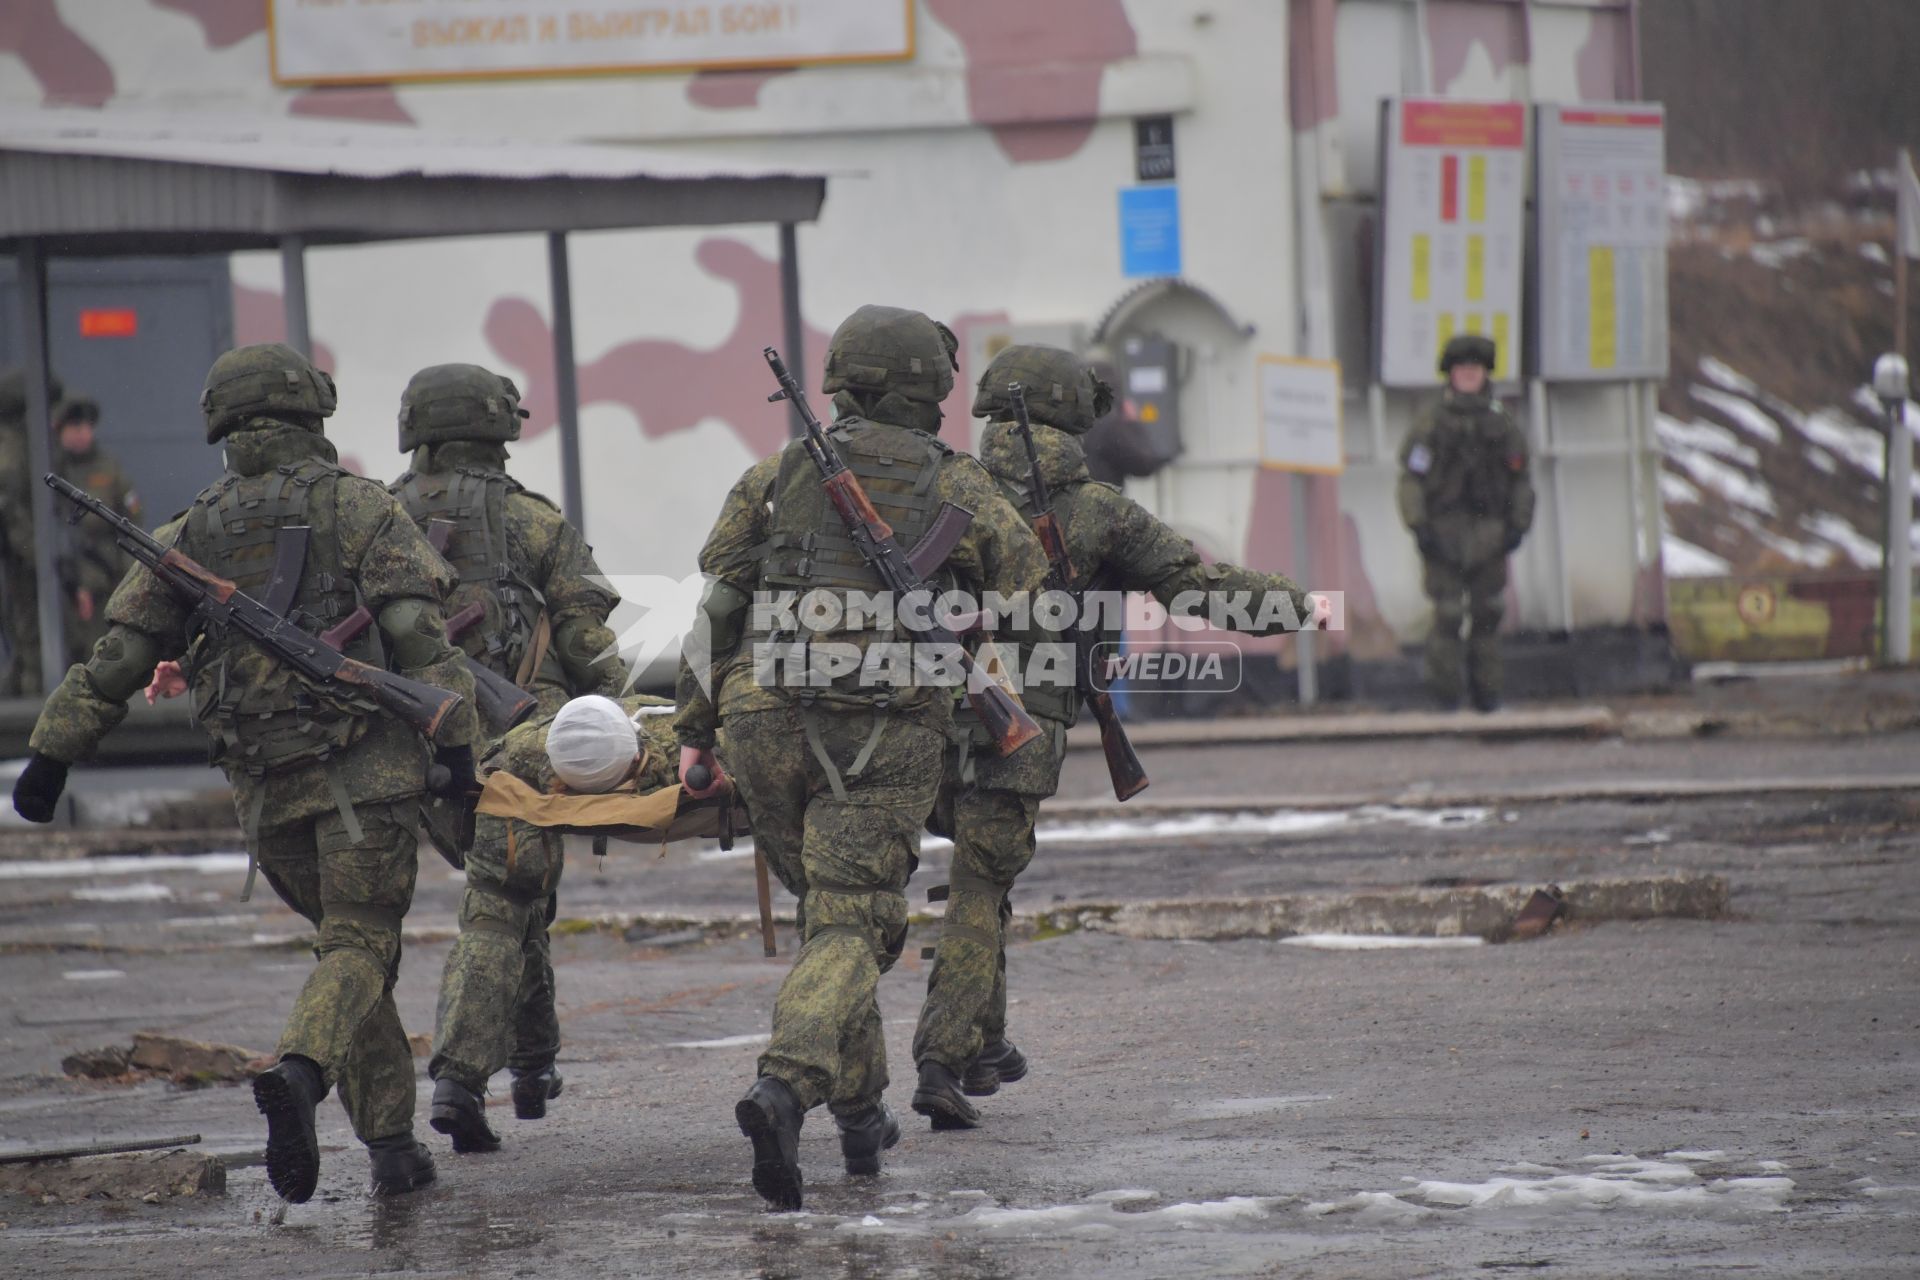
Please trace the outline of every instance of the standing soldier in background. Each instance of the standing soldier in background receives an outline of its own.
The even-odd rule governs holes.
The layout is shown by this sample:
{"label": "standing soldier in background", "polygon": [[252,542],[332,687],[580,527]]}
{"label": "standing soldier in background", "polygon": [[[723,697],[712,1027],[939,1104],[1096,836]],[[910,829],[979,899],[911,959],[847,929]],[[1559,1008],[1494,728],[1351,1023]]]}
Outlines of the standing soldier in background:
{"label": "standing soldier in background", "polygon": [[1471,624],[1464,652],[1467,690],[1475,709],[1485,712],[1499,708],[1503,678],[1497,632],[1504,609],[1508,556],[1519,547],[1531,524],[1535,503],[1525,435],[1492,394],[1491,373],[1496,363],[1496,344],[1484,335],[1461,334],[1446,342],[1438,366],[1447,382],[1439,403],[1411,430],[1400,452],[1399,509],[1422,558],[1424,589],[1433,602],[1434,618],[1426,649],[1426,676],[1431,694],[1443,709],[1457,709],[1462,695],[1462,622]]}
{"label": "standing soldier in background", "polygon": [[[228,775],[251,854],[282,899],[317,926],[316,965],[294,1003],[272,1067],[254,1079],[255,1100],[268,1121],[267,1172],[275,1191],[293,1203],[311,1198],[320,1172],[314,1108],[335,1084],[357,1135],[369,1148],[375,1194],[403,1194],[433,1181],[433,1160],[412,1134],[415,1084],[413,1057],[392,996],[416,874],[415,817],[429,764],[429,745],[414,729],[370,700],[307,680],[240,632],[208,629],[173,589],[142,564],[127,576],[105,605],[109,629],[85,666],[74,666],[44,707],[31,738],[32,757],[15,786],[14,807],[32,821],[50,821],[72,763],[83,759],[126,714],[125,702],[149,681],[161,659],[180,659],[182,670],[160,676],[154,688],[169,696],[190,682],[195,716],[214,738],[214,757]],[[332,380],[287,346],[269,343],[232,350],[213,362],[201,400],[209,443],[224,443],[227,472],[155,536],[311,633],[320,632],[364,605],[378,623],[346,648],[350,656],[458,694],[464,699],[443,725],[436,755],[457,791],[474,785],[472,679],[458,653],[445,642],[441,604],[452,577],[401,507],[381,486],[343,471],[321,425],[337,402]]]}
{"label": "standing soldier in background", "polygon": [[[26,431],[26,388],[24,372],[16,369],[0,374],[0,696],[36,696],[42,693],[41,656],[31,485],[35,481]],[[60,381],[52,378],[48,392],[56,402],[64,395]]]}
{"label": "standing soldier in background", "polygon": [[[1044,740],[1003,759],[979,752],[978,722],[961,708],[957,749],[950,754],[931,829],[954,840],[947,908],[912,1049],[920,1075],[912,1106],[938,1130],[976,1127],[981,1117],[964,1095],[985,1096],[1027,1074],[1027,1060],[1007,1038],[1005,927],[1011,916],[1010,889],[1033,858],[1038,805],[1057,790],[1066,730],[1075,722],[1081,699],[1075,688],[1029,682],[1022,690],[1023,703],[1044,729]],[[1110,484],[1092,480],[1080,439],[1111,407],[1111,389],[1071,352],[1043,346],[1011,346],[997,355],[979,382],[972,413],[992,419],[981,436],[980,459],[1013,506],[1031,519],[1033,462],[1014,421],[1008,387],[1019,383],[1026,398],[1039,468],[1078,579],[1102,591],[1146,591],[1171,609],[1183,594],[1204,613],[1206,593],[1243,593],[1250,616],[1273,620],[1259,635],[1320,623],[1330,615],[1326,599],[1306,594],[1288,578],[1223,563],[1205,564],[1191,543]],[[1284,605],[1262,611],[1271,592],[1285,596]],[[1061,583],[1059,565],[1048,585]]]}
{"label": "standing soldier in background", "polygon": [[[906,886],[921,829],[935,800],[954,699],[950,688],[862,680],[859,671],[795,688],[783,663],[756,672],[755,647],[785,654],[817,644],[911,643],[913,633],[869,612],[817,633],[753,607],[755,591],[819,593],[844,605],[850,592],[879,593],[884,585],[851,540],[802,439],[750,468],[730,491],[699,559],[712,580],[701,607],[711,638],[711,669],[683,662],[677,723],[683,785],[696,764],[715,771],[710,786],[688,789],[700,797],[726,785],[713,760],[717,729],[724,725],[723,752],[751,817],[757,846],[783,884],[800,898],[802,949],[775,1002],[771,1041],[758,1062],[758,1079],[734,1110],[754,1147],[754,1188],[779,1209],[800,1208],[799,1130],[807,1111],[825,1102],[838,1124],[848,1173],[878,1173],[881,1151],[899,1139],[899,1125],[881,1099],[888,1081],[876,986],[904,949],[907,931]],[[972,522],[939,568],[963,591],[1031,592],[1044,578],[1045,560],[1037,541],[976,462],[937,439],[942,401],[953,385],[955,341],[950,331],[916,311],[865,305],[843,322],[830,341],[823,384],[838,414],[827,436],[904,550],[912,550],[946,502],[973,513]]]}
{"label": "standing soldier in background", "polygon": [[[96,641],[106,633],[105,603],[130,564],[127,556],[116,546],[111,529],[99,520],[85,520],[72,527],[62,568],[66,639],[70,662],[85,663]],[[131,480],[117,460],[96,440],[100,405],[90,397],[75,395],[61,400],[52,418],[56,435],[55,472],[137,525],[141,517],[140,503]]]}
{"label": "standing soldier in background", "polygon": [[[507,444],[518,439],[525,412],[513,381],[474,364],[446,364],[419,370],[403,392],[399,416],[399,447],[412,453],[412,467],[389,488],[459,576],[448,615],[478,618],[452,638],[470,657],[535,695],[542,718],[554,714],[570,697],[593,692],[619,697],[627,679],[605,620],[616,603],[581,535],[549,500],[526,489],[506,473]],[[527,828],[539,848],[514,852],[502,841],[481,841],[471,850],[443,846],[450,858],[464,854],[468,885],[460,917],[461,931],[444,969],[430,1071],[435,1084],[430,1124],[452,1138],[456,1153],[497,1150],[500,1140],[486,1122],[484,1095],[490,1076],[502,1066],[499,1033],[511,1026],[511,1095],[518,1118],[540,1119],[563,1084],[554,1068],[559,1039],[548,929],[557,909],[556,889],[563,863],[560,833]],[[451,844],[430,816],[428,827],[437,844]]]}

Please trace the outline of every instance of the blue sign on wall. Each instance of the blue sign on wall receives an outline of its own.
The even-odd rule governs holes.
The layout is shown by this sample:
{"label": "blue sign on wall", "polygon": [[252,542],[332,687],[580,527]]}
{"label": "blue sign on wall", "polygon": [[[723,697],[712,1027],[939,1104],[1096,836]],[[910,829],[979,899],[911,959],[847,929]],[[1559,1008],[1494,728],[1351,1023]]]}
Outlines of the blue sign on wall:
{"label": "blue sign on wall", "polygon": [[1178,189],[1174,184],[1121,189],[1119,193],[1119,218],[1123,277],[1131,278],[1181,275],[1182,263]]}

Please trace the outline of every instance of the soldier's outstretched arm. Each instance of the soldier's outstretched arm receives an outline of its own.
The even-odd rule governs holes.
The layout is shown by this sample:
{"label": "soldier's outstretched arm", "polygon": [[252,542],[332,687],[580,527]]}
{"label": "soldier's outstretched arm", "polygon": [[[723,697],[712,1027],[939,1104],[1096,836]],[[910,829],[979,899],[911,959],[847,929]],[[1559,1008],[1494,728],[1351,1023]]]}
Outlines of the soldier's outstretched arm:
{"label": "soldier's outstretched arm", "polygon": [[1209,593],[1245,596],[1245,610],[1254,625],[1241,629],[1260,636],[1299,629],[1314,617],[1314,604],[1308,593],[1286,575],[1257,571],[1224,561],[1205,564],[1191,542],[1125,495],[1099,486],[1084,489],[1099,505],[1092,515],[1108,533],[1100,569],[1102,580],[1122,590],[1147,591],[1174,613],[1207,615]]}
{"label": "soldier's outstretched arm", "polygon": [[[751,466],[729,491],[698,558],[701,572],[716,580],[726,598],[749,602],[758,584],[760,563],[759,548],[768,536],[768,506],[783,454],[777,453]],[[683,747],[710,752],[719,727],[714,699],[718,669],[733,653],[711,652],[706,671],[697,671],[684,647],[675,690],[679,709],[674,719],[674,734]],[[716,590],[711,584],[701,609],[709,609]]]}
{"label": "soldier's outstretched arm", "polygon": [[619,599],[608,586],[583,535],[555,512],[556,524],[542,568],[540,585],[552,629],[552,650],[560,664],[570,692],[577,696],[594,693],[617,698],[627,690],[628,671],[616,652],[616,637],[605,622]]}
{"label": "soldier's outstretched arm", "polygon": [[[15,809],[31,821],[50,821],[64,786],[69,765],[89,756],[101,740],[127,716],[127,701],[146,686],[160,660],[177,658],[185,651],[187,611],[176,595],[142,565],[135,565],[116,588],[105,609],[110,625],[85,664],[73,666],[45,704],[30,738],[31,760],[15,785]],[[156,531],[160,541],[171,544],[179,532],[178,519]]]}

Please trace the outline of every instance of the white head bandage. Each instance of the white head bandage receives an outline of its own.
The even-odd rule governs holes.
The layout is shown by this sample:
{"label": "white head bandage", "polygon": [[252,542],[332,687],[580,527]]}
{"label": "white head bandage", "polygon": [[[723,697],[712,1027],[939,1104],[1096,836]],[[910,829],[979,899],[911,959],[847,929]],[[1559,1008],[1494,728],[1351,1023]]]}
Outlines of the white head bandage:
{"label": "white head bandage", "polygon": [[604,793],[625,778],[640,750],[635,725],[617,702],[602,695],[589,695],[570,700],[556,715],[547,733],[547,755],[555,775],[572,790],[587,793]]}

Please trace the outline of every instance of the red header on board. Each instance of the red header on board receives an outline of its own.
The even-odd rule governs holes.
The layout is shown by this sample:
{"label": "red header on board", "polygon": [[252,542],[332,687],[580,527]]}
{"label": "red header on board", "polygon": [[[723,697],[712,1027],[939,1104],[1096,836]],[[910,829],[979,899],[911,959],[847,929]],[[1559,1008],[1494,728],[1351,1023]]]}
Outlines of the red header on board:
{"label": "red header on board", "polygon": [[1523,103],[1479,103],[1407,99],[1402,106],[1402,142],[1411,146],[1457,147],[1488,149],[1519,149],[1525,144],[1525,108]]}

